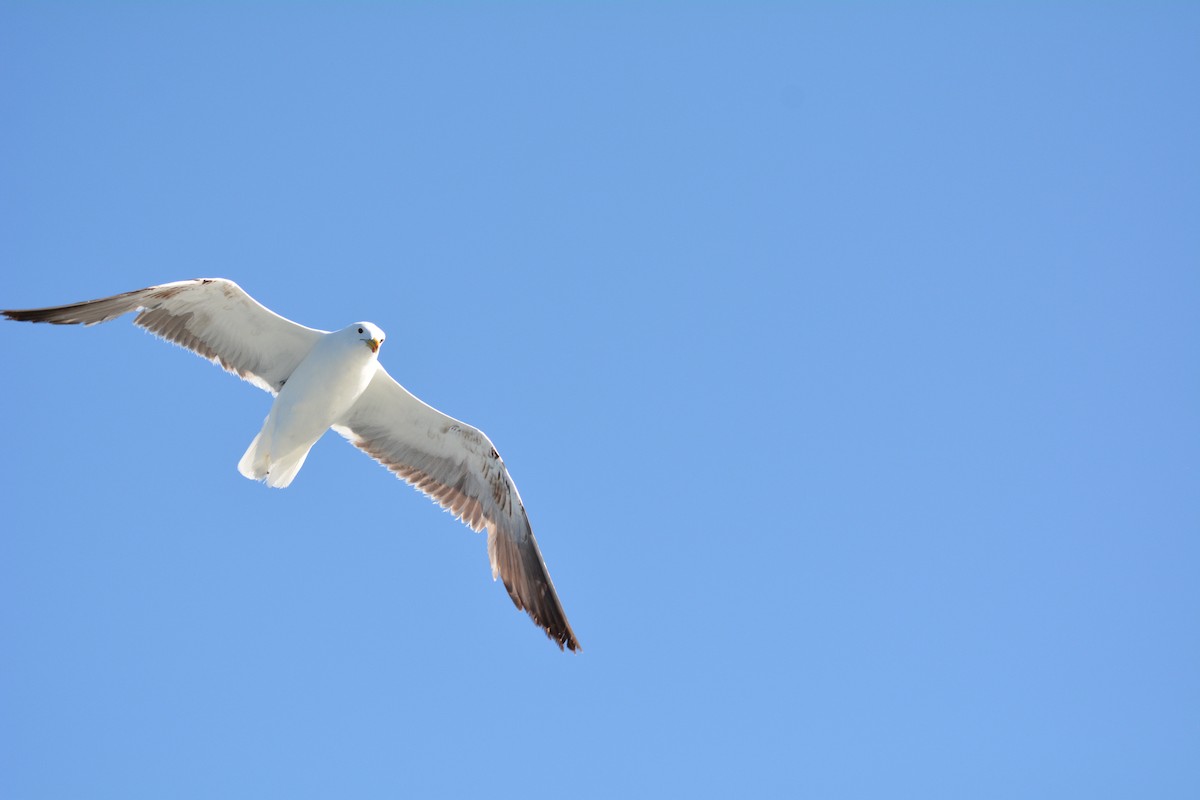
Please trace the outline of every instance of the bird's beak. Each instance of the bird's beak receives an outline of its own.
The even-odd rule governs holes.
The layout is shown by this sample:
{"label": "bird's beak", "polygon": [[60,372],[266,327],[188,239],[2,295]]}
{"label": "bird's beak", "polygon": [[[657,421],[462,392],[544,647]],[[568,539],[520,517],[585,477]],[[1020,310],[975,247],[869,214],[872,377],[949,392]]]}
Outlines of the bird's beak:
{"label": "bird's beak", "polygon": [[365,342],[370,349],[374,353],[378,352],[381,343],[379,339],[371,338]]}

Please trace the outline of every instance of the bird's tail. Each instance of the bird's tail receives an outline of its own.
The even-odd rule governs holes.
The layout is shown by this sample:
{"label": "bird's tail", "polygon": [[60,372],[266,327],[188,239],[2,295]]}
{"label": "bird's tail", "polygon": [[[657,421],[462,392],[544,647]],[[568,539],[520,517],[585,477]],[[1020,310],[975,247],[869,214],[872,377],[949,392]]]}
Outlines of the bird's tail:
{"label": "bird's tail", "polygon": [[285,488],[290,484],[303,465],[311,448],[311,443],[307,446],[299,447],[286,454],[281,458],[272,461],[265,476],[265,481],[268,486],[275,488]]}
{"label": "bird's tail", "polygon": [[267,477],[270,467],[270,456],[269,437],[264,437],[266,430],[266,423],[264,428],[257,434],[238,463],[238,470],[245,477],[254,480],[262,480]]}
{"label": "bird's tail", "polygon": [[238,470],[244,476],[253,480],[264,481],[269,486],[275,488],[285,488],[291,483],[303,465],[314,442],[294,448],[291,451],[278,456],[272,453],[272,437],[269,430],[272,426],[269,418],[263,428],[251,443],[238,463]]}

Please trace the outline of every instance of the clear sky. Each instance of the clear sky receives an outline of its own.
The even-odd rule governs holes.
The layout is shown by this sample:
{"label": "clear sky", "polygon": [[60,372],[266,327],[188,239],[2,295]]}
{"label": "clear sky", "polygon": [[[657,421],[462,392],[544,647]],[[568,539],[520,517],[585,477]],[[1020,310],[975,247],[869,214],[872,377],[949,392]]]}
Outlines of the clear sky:
{"label": "clear sky", "polygon": [[228,276],[281,315],[327,330],[367,318],[389,333],[382,361],[417,396],[489,433],[514,474],[583,653],[561,655],[490,579],[484,541],[331,433],[289,489],[277,492],[241,478],[234,467],[268,410],[269,396],[121,321],[86,330],[0,323],[0,412],[6,422],[0,488],[0,797],[480,797],[1197,798],[1200,783],[1200,5],[1186,3],[772,4],[2,4],[0,8],[0,308],[51,306],[190,277]]}

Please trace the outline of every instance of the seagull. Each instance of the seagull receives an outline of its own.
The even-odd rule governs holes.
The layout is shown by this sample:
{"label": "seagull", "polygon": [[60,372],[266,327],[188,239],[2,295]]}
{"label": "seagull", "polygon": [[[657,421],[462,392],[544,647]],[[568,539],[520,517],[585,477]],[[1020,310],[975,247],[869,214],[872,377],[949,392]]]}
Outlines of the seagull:
{"label": "seagull", "polygon": [[377,359],[386,334],[371,322],[356,322],[331,333],[292,322],[264,307],[230,279],[208,278],[167,283],[95,300],[47,308],[0,311],[9,320],[92,326],[138,310],[133,323],[160,337],[192,351],[275,396],[264,424],[237,465],[241,475],[276,488],[286,488],[295,478],[316,441],[330,428],[440,505],[476,532],[487,531],[487,549],[494,579],[501,578],[511,598],[561,648],[581,650],[550,577],[516,487],[492,442],[479,430],[442,413],[416,398],[387,373]]}

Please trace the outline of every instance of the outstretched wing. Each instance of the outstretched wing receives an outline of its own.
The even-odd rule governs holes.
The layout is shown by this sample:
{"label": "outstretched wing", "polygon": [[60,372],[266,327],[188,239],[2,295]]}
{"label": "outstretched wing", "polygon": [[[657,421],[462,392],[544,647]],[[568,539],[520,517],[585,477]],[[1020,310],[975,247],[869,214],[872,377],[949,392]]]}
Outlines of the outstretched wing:
{"label": "outstretched wing", "polygon": [[515,485],[490,440],[478,429],[449,417],[415,398],[380,366],[365,392],[333,429],[409,483],[423,492],[476,531],[488,530],[488,552],[494,578],[500,576],[517,609],[523,609],[561,647],[576,651],[580,649],[549,575]]}
{"label": "outstretched wing", "polygon": [[107,321],[139,309],[135,324],[159,336],[193,351],[264,390],[275,394],[324,332],[305,327],[279,316],[257,302],[235,283],[225,279],[196,279],[165,284],[104,298],[62,306],[25,310],[8,310],[0,312],[9,319],[20,321],[91,325]]}

